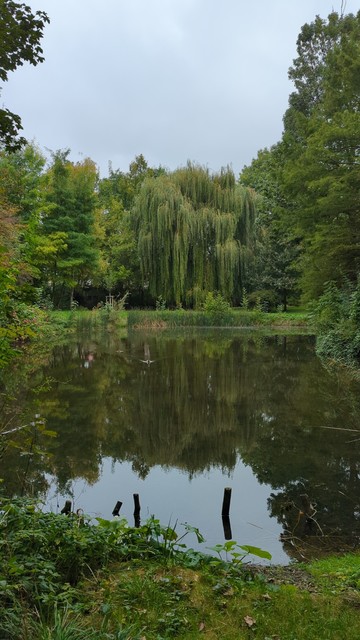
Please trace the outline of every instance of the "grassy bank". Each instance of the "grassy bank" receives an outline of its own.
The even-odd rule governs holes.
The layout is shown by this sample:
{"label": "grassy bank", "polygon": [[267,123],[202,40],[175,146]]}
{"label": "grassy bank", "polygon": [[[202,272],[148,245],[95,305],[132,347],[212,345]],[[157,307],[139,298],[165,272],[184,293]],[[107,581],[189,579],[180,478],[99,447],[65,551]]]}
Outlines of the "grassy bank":
{"label": "grassy bank", "polygon": [[[236,561],[226,562],[224,546],[216,557],[200,554],[182,546],[183,542],[172,528],[162,526],[153,518],[139,528],[130,528],[122,518],[111,521],[98,520],[96,528],[80,514],[68,516],[42,513],[31,502],[2,500],[0,520],[0,638],[11,640],[93,640],[158,640],[170,638],[194,639],[199,638],[234,640],[244,639],[319,640],[357,640],[360,636],[359,597],[360,575],[360,555],[349,555],[317,562],[310,565],[283,567],[247,565]],[[189,545],[192,537],[201,535],[196,529],[188,527]]]}
{"label": "grassy bank", "polygon": [[207,313],[203,311],[167,310],[155,311],[133,310],[127,311],[128,321],[128,326],[134,328],[154,328],[199,327],[219,327],[217,326],[239,328],[243,327],[268,328],[306,328],[309,324],[309,317],[307,313],[303,311],[296,311],[284,313],[266,313],[258,311],[250,311],[239,309],[231,309],[223,314]]}

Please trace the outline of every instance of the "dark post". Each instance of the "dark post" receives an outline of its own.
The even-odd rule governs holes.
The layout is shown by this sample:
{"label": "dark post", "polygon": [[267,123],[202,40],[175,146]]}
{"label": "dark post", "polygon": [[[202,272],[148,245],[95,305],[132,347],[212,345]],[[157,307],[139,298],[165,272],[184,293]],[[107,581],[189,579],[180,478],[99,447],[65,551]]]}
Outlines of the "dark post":
{"label": "dark post", "polygon": [[224,489],[224,494],[222,508],[222,516],[229,517],[230,506],[231,496],[232,489],[228,487]]}
{"label": "dark post", "polygon": [[70,500],[66,500],[63,509],[61,510],[61,514],[69,515],[71,512],[71,510],[72,504]]}
{"label": "dark post", "polygon": [[119,513],[123,502],[117,501],[112,513],[113,516],[119,516]]}
{"label": "dark post", "polygon": [[139,494],[133,494],[134,504],[134,519],[135,527],[139,527],[140,525],[140,505]]}
{"label": "dark post", "polygon": [[230,520],[229,516],[222,516],[223,528],[224,532],[224,536],[225,540],[231,540],[232,538],[232,533]]}

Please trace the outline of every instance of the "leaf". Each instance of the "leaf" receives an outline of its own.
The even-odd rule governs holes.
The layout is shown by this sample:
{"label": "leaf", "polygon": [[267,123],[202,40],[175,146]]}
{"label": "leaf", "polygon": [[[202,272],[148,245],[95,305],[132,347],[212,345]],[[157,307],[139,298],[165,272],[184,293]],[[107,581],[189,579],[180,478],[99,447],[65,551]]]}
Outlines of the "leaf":
{"label": "leaf", "polygon": [[176,533],[175,529],[171,528],[172,527],[167,527],[164,532],[163,535],[166,540],[171,541],[176,541],[178,537],[177,533]]}
{"label": "leaf", "polygon": [[220,544],[216,544],[216,545],[209,547],[206,548],[213,551],[214,551],[218,553],[222,553],[220,552],[224,551],[224,545]]}
{"label": "leaf", "polygon": [[205,541],[205,539],[197,527],[192,526],[187,523],[182,523],[187,532],[191,532],[195,534],[197,538],[198,543],[206,542]]}
{"label": "leaf", "polygon": [[223,546],[225,551],[228,552],[230,552],[236,545],[237,547],[236,541],[230,540],[232,541],[229,541],[225,542]]}
{"label": "leaf", "polygon": [[262,558],[266,559],[271,560],[272,556],[269,552],[257,547],[249,545],[239,545],[239,547],[248,553],[256,556]]}
{"label": "leaf", "polygon": [[199,625],[199,629],[200,633],[202,631],[204,631],[205,627],[205,623],[203,622],[202,621]]}
{"label": "leaf", "polygon": [[254,626],[256,624],[256,620],[254,619],[250,616],[245,616],[244,619],[245,624],[250,628]]}

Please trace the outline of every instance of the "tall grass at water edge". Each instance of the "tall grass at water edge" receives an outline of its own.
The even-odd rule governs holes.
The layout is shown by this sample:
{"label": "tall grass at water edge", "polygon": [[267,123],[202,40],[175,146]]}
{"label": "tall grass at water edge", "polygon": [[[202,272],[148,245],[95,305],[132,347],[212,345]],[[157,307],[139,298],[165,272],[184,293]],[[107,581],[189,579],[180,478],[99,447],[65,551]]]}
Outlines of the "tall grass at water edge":
{"label": "tall grass at water edge", "polygon": [[223,314],[211,314],[204,311],[187,311],[182,310],[131,310],[127,312],[128,322],[128,328],[155,328],[198,327],[250,327],[260,328],[263,327],[273,328],[278,327],[297,327],[306,328],[308,325],[308,315],[306,312],[266,313],[259,311],[250,311],[239,309],[231,309]]}

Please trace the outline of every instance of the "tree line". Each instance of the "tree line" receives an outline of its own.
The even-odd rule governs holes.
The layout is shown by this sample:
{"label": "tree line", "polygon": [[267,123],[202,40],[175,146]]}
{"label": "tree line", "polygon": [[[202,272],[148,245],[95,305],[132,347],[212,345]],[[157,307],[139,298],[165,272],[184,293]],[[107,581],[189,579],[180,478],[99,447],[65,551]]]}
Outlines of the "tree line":
{"label": "tree line", "polygon": [[[294,85],[283,120],[284,128],[281,140],[269,149],[263,149],[237,178],[229,167],[212,174],[204,167],[191,164],[173,171],[149,166],[142,154],[136,157],[126,172],[110,168],[108,177],[100,179],[95,164],[90,158],[76,163],[69,160],[69,150],[54,151],[48,163],[39,150],[18,137],[19,117],[2,110],[0,114],[0,294],[2,321],[7,319],[18,302],[68,308],[75,302],[90,306],[110,295],[129,293],[130,305],[153,306],[159,298],[170,307],[195,308],[202,304],[208,292],[216,292],[233,305],[256,305],[265,310],[286,309],[289,301],[317,304],[322,324],[330,331],[345,323],[349,308],[353,324],[345,329],[355,335],[359,313],[360,229],[359,206],[360,178],[360,15],[331,13],[326,20],[317,16],[313,22],[302,27],[297,42],[297,55],[288,73]],[[36,65],[43,60],[39,43],[48,18],[42,11],[32,15],[28,7],[8,0],[1,5],[1,20],[6,37],[4,50],[0,58],[0,78],[6,82],[8,72],[26,61]]]}
{"label": "tree line", "polygon": [[30,303],[40,302],[54,308],[69,308],[76,301],[88,306],[94,301],[100,302],[107,295],[121,296],[129,292],[131,304],[153,304],[161,296],[169,306],[195,307],[202,302],[207,292],[216,290],[234,304],[240,304],[243,289],[248,286],[255,245],[255,196],[251,190],[236,183],[234,175],[229,168],[214,175],[202,167],[191,165],[173,172],[149,168],[142,154],[134,159],[127,173],[110,169],[109,178],[99,179],[95,163],[89,159],[74,163],[70,161],[68,151],[53,152],[49,166],[37,148],[28,144],[24,149],[0,154],[1,243],[2,301],[12,304],[12,298]]}

